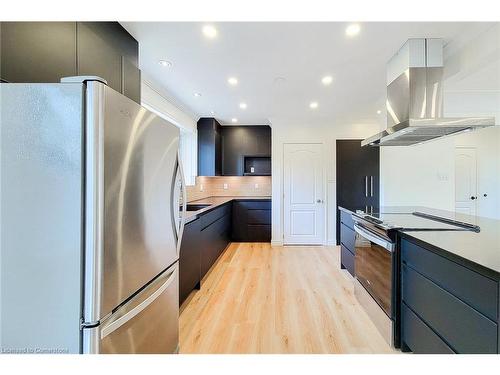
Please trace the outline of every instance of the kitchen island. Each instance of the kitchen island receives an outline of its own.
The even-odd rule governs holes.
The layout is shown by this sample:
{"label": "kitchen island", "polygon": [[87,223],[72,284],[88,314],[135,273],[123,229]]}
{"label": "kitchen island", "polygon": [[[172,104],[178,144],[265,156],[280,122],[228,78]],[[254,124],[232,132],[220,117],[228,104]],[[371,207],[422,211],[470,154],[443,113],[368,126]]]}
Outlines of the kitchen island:
{"label": "kitchen island", "polygon": [[[378,216],[390,221],[390,225],[394,225],[396,260],[398,264],[397,286],[393,289],[394,299],[397,303],[396,311],[400,322],[399,332],[402,350],[418,353],[499,353],[499,316],[500,248],[500,221],[422,207],[382,207]],[[407,223],[420,220],[412,215],[413,212],[420,212],[478,226],[480,231],[462,230],[418,230]],[[348,216],[358,210],[345,208],[340,208],[344,217],[344,221],[348,221]],[[342,247],[356,239],[348,237],[355,232],[344,231],[348,238],[340,240]],[[404,228],[398,228],[398,220],[405,223]],[[351,260],[347,259],[342,263],[350,264]],[[355,265],[353,261],[353,273],[355,274]],[[435,224],[429,222],[431,228]]]}

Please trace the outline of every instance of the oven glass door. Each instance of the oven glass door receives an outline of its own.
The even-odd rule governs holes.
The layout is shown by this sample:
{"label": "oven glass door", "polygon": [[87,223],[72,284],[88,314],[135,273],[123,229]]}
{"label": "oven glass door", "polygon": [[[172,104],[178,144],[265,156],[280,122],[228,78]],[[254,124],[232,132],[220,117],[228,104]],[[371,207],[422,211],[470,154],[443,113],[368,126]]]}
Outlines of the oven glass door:
{"label": "oven glass door", "polygon": [[355,275],[358,280],[384,311],[390,319],[392,316],[392,291],[393,285],[392,280],[393,258],[394,244],[379,237],[367,229],[356,224],[355,227],[356,232],[355,245]]}

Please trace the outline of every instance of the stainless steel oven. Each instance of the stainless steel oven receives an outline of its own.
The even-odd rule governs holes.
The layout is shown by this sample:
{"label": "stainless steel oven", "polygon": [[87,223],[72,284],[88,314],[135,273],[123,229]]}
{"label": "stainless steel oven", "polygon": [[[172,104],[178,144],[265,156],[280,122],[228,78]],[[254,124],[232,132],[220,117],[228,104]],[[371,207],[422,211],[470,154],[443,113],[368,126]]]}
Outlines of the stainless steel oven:
{"label": "stainless steel oven", "polygon": [[395,243],[384,230],[379,229],[369,223],[363,224],[363,220],[355,220],[354,228],[356,233],[355,240],[355,274],[356,278],[355,293],[358,300],[363,306],[387,342],[393,346],[395,345],[395,306],[394,295],[396,267],[395,250]]}

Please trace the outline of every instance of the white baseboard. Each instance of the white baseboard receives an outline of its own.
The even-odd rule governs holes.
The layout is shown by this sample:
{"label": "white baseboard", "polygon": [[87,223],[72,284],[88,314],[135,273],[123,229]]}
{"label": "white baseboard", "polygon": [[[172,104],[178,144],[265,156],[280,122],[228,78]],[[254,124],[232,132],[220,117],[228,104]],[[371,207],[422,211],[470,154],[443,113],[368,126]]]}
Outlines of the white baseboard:
{"label": "white baseboard", "polygon": [[271,246],[283,246],[283,241],[278,241],[272,240],[271,242]]}
{"label": "white baseboard", "polygon": [[327,243],[328,246],[336,246],[336,240],[328,240]]}

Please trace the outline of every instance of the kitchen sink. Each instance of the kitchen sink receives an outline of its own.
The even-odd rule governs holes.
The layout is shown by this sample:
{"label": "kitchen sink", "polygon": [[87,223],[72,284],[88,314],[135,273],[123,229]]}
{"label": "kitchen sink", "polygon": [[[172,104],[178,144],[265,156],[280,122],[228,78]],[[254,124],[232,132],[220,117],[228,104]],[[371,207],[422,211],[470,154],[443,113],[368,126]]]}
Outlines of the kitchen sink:
{"label": "kitchen sink", "polygon": [[[186,211],[197,211],[199,210],[210,206],[210,204],[187,204],[186,207]],[[182,208],[181,209],[182,211]]]}

